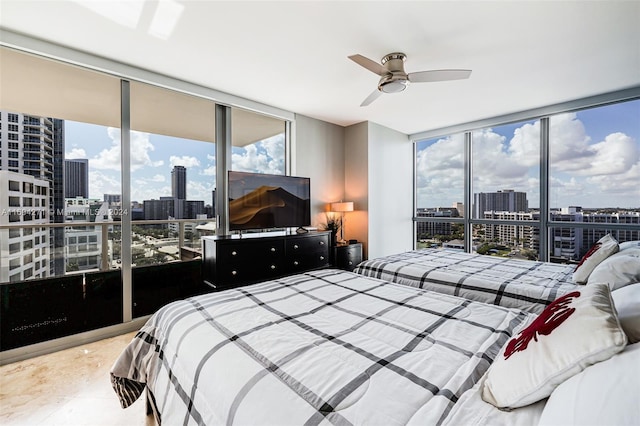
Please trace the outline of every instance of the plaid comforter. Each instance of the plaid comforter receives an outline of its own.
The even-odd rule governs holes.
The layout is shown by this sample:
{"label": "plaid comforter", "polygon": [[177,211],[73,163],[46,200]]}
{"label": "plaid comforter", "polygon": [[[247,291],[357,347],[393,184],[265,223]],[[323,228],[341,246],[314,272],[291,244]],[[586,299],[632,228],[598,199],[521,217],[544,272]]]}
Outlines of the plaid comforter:
{"label": "plaid comforter", "polygon": [[147,386],[162,423],[173,425],[259,425],[365,424],[370,425],[437,424],[443,421],[460,396],[478,381],[503,345],[532,316],[527,313],[390,283],[344,271],[325,269],[216,293],[198,296],[167,305],[153,315],[116,361],[111,372],[113,386],[124,408],[132,403]]}
{"label": "plaid comforter", "polygon": [[572,276],[575,266],[488,256],[451,250],[421,249],[365,261],[353,271],[366,276],[379,278],[397,283],[463,297],[472,300],[539,313],[559,296],[575,290],[577,285],[573,283]]}

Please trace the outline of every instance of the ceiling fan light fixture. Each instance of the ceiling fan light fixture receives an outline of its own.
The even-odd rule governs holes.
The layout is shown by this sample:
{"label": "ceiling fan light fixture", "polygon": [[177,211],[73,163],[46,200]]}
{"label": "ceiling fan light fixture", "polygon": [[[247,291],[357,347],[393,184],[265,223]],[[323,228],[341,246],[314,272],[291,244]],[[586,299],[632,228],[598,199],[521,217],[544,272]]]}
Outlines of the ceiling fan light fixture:
{"label": "ceiling fan light fixture", "polygon": [[406,89],[408,82],[407,80],[390,80],[392,81],[382,82],[379,86],[379,90],[385,93],[396,93],[404,91]]}

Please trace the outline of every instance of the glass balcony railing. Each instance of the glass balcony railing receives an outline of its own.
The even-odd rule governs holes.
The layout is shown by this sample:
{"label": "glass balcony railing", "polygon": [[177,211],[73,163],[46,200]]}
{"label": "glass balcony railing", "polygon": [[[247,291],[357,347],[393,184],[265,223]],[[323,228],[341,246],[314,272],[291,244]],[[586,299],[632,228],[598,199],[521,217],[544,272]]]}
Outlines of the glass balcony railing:
{"label": "glass balcony railing", "polygon": [[[0,352],[117,324],[123,322],[122,236],[120,223],[111,222],[78,222],[35,224],[30,226],[0,225],[0,236],[20,249],[2,252],[0,267]],[[149,315],[165,304],[211,290],[203,281],[200,243],[201,233],[192,220],[134,222],[132,235],[131,282],[131,310],[134,319]]]}

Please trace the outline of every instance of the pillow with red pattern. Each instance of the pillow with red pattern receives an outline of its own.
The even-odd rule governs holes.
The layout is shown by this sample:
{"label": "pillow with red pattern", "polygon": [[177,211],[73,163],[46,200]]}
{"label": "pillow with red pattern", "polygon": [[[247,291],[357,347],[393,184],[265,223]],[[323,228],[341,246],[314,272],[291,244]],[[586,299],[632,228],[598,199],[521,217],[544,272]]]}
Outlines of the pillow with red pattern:
{"label": "pillow with red pattern", "polygon": [[482,391],[482,399],[499,408],[515,408],[525,406],[548,397],[557,386],[590,365],[607,359],[623,349],[627,343],[627,337],[620,325],[613,304],[609,287],[605,284],[593,284],[564,295],[555,300],[534,320],[504,346],[488,370]]}
{"label": "pillow with red pattern", "polygon": [[589,276],[596,266],[604,260],[619,250],[618,242],[609,234],[607,234],[594,244],[582,258],[573,273],[573,281],[579,284],[585,284],[588,280]]}

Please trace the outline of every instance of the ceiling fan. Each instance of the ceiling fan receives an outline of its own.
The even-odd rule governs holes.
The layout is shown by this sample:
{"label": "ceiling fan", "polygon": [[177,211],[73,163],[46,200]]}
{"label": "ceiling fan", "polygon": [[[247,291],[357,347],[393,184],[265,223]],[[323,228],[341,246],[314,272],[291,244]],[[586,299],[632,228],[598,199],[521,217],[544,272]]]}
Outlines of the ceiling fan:
{"label": "ceiling fan", "polygon": [[463,79],[469,78],[472,70],[456,69],[431,70],[408,73],[404,72],[404,62],[406,59],[406,54],[397,52],[385,55],[382,59],[380,64],[368,58],[358,54],[347,57],[365,68],[380,76],[378,87],[364,100],[360,106],[366,106],[370,104],[375,100],[383,93],[396,93],[405,90],[409,83],[433,82]]}

